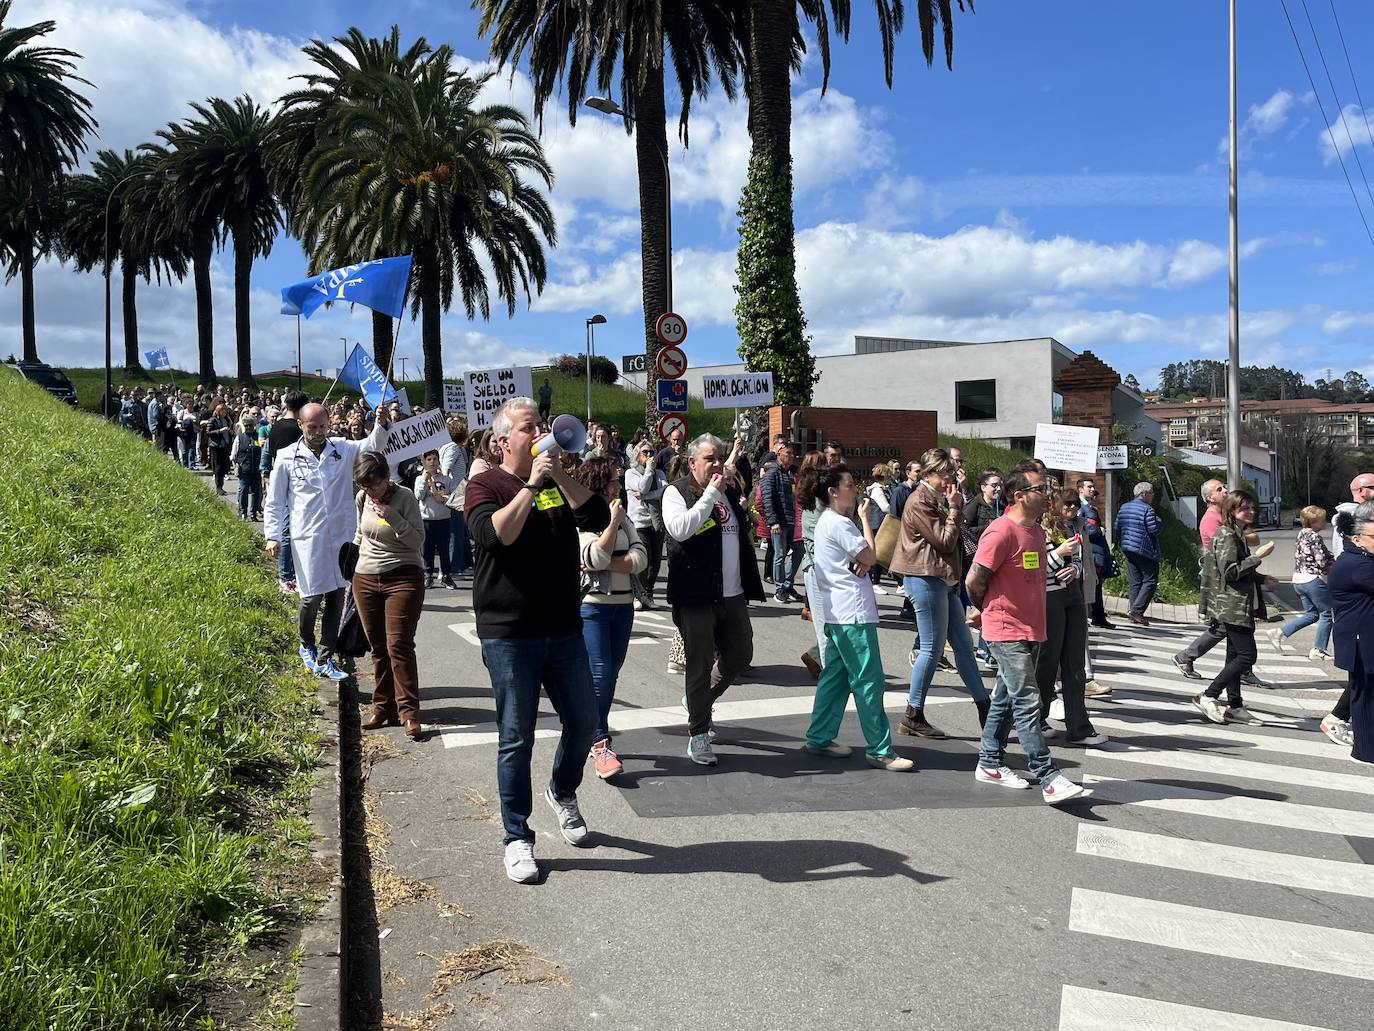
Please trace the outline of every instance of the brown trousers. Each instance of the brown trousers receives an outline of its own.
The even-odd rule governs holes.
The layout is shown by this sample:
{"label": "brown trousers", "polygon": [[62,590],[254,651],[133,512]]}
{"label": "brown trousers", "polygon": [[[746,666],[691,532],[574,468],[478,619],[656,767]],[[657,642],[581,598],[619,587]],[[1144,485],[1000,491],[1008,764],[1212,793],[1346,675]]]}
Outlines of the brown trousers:
{"label": "brown trousers", "polygon": [[424,571],[418,566],[373,575],[358,573],[353,580],[353,592],[360,619],[372,653],[375,683],[373,702],[378,711],[391,718],[419,720],[419,684],[415,639],[424,596]]}

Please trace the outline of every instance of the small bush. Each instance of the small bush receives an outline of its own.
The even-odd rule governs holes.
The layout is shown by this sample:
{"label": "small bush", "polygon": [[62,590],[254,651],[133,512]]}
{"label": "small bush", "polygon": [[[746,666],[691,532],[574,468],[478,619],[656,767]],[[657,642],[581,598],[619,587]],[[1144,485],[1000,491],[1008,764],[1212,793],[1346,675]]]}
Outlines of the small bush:
{"label": "small bush", "polygon": [[[603,356],[598,355],[592,357],[591,370],[591,377],[594,383],[613,385],[619,381],[619,372],[614,362]],[[555,360],[553,368],[563,376],[574,378],[586,378],[586,355],[577,355],[561,354]]]}

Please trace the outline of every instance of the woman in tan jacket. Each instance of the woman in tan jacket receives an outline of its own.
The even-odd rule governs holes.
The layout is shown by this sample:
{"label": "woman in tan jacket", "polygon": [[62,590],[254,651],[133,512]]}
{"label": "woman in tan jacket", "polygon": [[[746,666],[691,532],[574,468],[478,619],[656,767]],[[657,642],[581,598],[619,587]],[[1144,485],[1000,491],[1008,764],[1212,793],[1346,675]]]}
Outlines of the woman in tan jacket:
{"label": "woman in tan jacket", "polygon": [[977,707],[980,725],[985,721],[990,701],[978,669],[972,640],[959,594],[959,585],[964,573],[961,545],[964,497],[954,487],[956,467],[946,451],[937,447],[923,453],[920,463],[920,478],[902,510],[901,532],[892,562],[892,573],[903,576],[903,589],[914,607],[919,634],[906,712],[898,728],[900,733],[941,740],[948,736],[925,719],[924,703],[947,640],[952,645],[959,674]]}

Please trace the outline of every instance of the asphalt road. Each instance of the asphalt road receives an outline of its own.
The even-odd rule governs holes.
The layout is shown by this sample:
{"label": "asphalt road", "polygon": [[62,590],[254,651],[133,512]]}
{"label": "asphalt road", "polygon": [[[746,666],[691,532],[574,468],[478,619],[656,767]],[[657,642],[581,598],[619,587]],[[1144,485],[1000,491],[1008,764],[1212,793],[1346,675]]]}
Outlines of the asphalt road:
{"label": "asphalt road", "polygon": [[[898,775],[799,752],[813,688],[797,659],[813,636],[794,606],[754,605],[755,672],[722,699],[718,768],[696,768],[686,761],[681,677],[664,673],[671,627],[666,611],[640,613],[612,717],[626,773],[608,784],[588,773],[580,798],[597,847],[567,847],[541,800],[534,813],[543,883],[517,886],[504,877],[496,796],[493,706],[465,588],[428,596],[418,639],[428,740],[411,744],[396,729],[381,732],[400,754],[376,764],[367,783],[388,842],[382,867],[434,890],[434,896],[380,912],[380,974],[388,1026],[445,1028],[821,1029],[895,1026],[928,1029],[1358,1029],[1374,1024],[1374,775],[1315,730],[1335,694],[1329,672],[1264,648],[1261,672],[1286,683],[1246,699],[1273,722],[1264,728],[1213,727],[1186,703],[1197,686],[1180,678],[1167,658],[1191,633],[1176,625],[1098,635],[1098,677],[1117,691],[1093,713],[1112,744],[1089,752],[1055,749],[1066,772],[1095,786],[1094,798],[1061,811],[1042,804],[1038,791],[1012,792],[974,782],[976,710],[949,674],[938,675],[929,715],[954,736],[941,744],[895,738],[918,771]],[[463,950],[497,941],[520,943],[538,957],[434,994],[436,973],[479,953]],[[885,597],[881,635],[894,718],[903,704],[911,632]],[[546,704],[534,763],[536,794],[546,779],[558,724]],[[862,746],[852,713],[839,739]],[[1213,673],[1220,659],[1209,655],[1198,668]]]}

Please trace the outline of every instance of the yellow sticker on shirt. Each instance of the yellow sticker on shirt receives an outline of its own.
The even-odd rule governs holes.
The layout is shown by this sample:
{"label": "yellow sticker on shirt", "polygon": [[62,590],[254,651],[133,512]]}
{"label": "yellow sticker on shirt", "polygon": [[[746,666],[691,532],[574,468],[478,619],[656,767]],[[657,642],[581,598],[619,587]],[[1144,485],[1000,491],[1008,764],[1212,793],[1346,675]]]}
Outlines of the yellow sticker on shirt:
{"label": "yellow sticker on shirt", "polygon": [[542,511],[561,506],[565,504],[564,498],[557,487],[550,487],[536,494],[535,503],[538,510]]}
{"label": "yellow sticker on shirt", "polygon": [[694,535],[699,535],[704,533],[715,527],[717,524],[715,517],[713,516],[707,519],[697,531],[695,531]]}
{"label": "yellow sticker on shirt", "polygon": [[1027,551],[1022,553],[1022,563],[1023,569],[1031,570],[1040,568],[1040,556],[1038,551]]}

